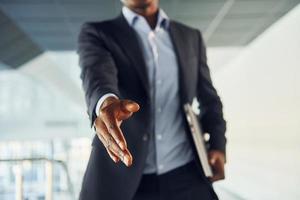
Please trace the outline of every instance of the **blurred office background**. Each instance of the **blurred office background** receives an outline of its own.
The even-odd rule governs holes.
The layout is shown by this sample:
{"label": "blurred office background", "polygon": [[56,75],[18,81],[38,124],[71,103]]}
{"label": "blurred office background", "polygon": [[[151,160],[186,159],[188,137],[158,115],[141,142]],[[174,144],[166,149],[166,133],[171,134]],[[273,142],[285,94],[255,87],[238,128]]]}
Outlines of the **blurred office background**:
{"label": "blurred office background", "polygon": [[[300,200],[300,29],[300,0],[161,0],[161,6],[170,17],[200,29],[204,35],[208,49],[208,58],[214,83],[223,101],[225,116],[228,123],[228,162],[226,166],[226,180],[214,185],[222,200]],[[0,200],[23,199],[31,200],[56,199],[65,200],[77,198],[90,150],[91,139],[94,133],[90,128],[79,75],[80,71],[76,49],[76,41],[80,26],[85,21],[106,19],[118,15],[121,7],[119,0],[0,0],[0,187]]]}

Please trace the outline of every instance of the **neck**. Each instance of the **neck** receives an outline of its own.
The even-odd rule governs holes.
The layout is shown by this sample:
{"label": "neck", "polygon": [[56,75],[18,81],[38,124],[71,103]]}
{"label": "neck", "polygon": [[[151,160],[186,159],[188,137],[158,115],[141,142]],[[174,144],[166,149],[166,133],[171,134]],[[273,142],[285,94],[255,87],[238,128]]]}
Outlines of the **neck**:
{"label": "neck", "polygon": [[156,4],[151,4],[149,5],[141,8],[140,6],[139,8],[129,7],[129,6],[127,7],[136,13],[144,17],[152,29],[154,29],[156,25],[158,16],[158,10],[159,12],[158,5]]}

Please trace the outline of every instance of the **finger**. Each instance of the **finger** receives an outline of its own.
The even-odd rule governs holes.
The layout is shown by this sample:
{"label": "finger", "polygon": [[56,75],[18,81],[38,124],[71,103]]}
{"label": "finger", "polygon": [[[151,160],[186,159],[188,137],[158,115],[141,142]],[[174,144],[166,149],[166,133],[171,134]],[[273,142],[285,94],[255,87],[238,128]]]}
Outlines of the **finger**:
{"label": "finger", "polygon": [[117,124],[117,122],[113,114],[104,114],[106,115],[102,116],[103,121],[109,133],[110,134],[111,134],[118,145],[122,150],[125,150],[127,148],[127,144],[123,134],[121,130]]}
{"label": "finger", "polygon": [[135,102],[131,100],[122,100],[121,103],[121,110],[124,112],[137,112],[140,108],[139,104],[138,104]]}
{"label": "finger", "polygon": [[218,172],[214,172],[214,175],[211,177],[210,178],[211,181],[213,182],[224,179],[225,177],[224,178],[224,173]]}
{"label": "finger", "polygon": [[113,161],[116,163],[120,161],[120,158],[116,155],[109,149],[105,149],[107,150],[107,152]]}
{"label": "finger", "polygon": [[[126,143],[126,142],[122,132],[121,131],[118,126],[114,124],[113,127],[111,123],[111,131],[108,131],[107,124],[106,126],[105,121],[102,121],[98,122],[99,126],[98,127],[102,128],[103,131],[101,132],[100,137],[102,136],[104,139],[106,148],[110,149],[113,153],[119,157],[126,166],[130,166],[132,163],[132,156],[127,147],[123,150],[120,146],[120,142],[118,144],[113,136],[113,134],[121,134],[123,141],[119,140],[119,141],[124,142],[126,146]],[[115,133],[117,132],[113,130],[113,128],[117,128],[118,133]],[[112,117],[111,119],[107,121],[113,121]]]}
{"label": "finger", "polygon": [[110,150],[116,157],[118,154],[118,146],[115,142],[113,138],[108,132],[107,130],[103,130],[105,131],[97,132],[97,135],[100,140],[103,144],[107,150]]}
{"label": "finger", "polygon": [[129,157],[125,157],[126,160],[127,158],[127,166],[131,166],[133,161],[133,158],[131,154],[127,148],[126,150],[125,150],[128,156]]}
{"label": "finger", "polygon": [[140,108],[138,104],[130,100],[122,100],[120,106],[121,111],[118,114],[117,119],[120,120],[125,120],[131,117],[133,113],[133,112],[137,112],[139,109]]}
{"label": "finger", "polygon": [[[124,152],[122,151],[113,138],[109,133],[104,123],[100,120],[98,120],[96,128],[96,130],[98,137],[107,149],[111,151],[114,155],[118,157],[123,161],[124,159],[123,157],[125,156]],[[129,158],[125,159],[125,162],[126,166],[128,162],[129,164],[130,156],[132,155],[126,155]]]}
{"label": "finger", "polygon": [[[108,148],[106,148],[106,150],[112,160],[116,163],[120,161],[120,158],[113,152]],[[97,135],[98,137],[105,147],[107,146],[107,143],[105,139],[102,135],[97,133]]]}
{"label": "finger", "polygon": [[[132,165],[132,161],[133,159],[131,154],[128,149],[126,149],[123,151],[115,144],[116,145],[112,145],[107,148],[112,151],[116,156],[118,156],[119,159],[128,167]],[[113,140],[113,138],[114,137],[110,136],[111,140]]]}
{"label": "finger", "polygon": [[215,182],[219,180],[217,176],[214,176],[210,178],[210,180],[211,182]]}
{"label": "finger", "polygon": [[103,140],[106,148],[106,149],[110,151],[113,155],[112,159],[115,161],[114,158],[114,156],[118,157],[126,166],[130,166],[132,162],[132,155],[127,151],[129,150],[122,151],[118,145],[116,143],[111,135],[107,132],[108,133],[100,134],[100,138],[102,142]]}
{"label": "finger", "polygon": [[210,177],[210,180],[213,182],[220,180],[222,180],[226,177],[225,176],[220,174],[216,174],[214,175],[212,176],[214,177]]}
{"label": "finger", "polygon": [[117,115],[116,117],[119,122],[120,120],[120,124],[123,120],[125,120],[129,118],[133,115],[133,112],[125,111],[120,111]]}
{"label": "finger", "polygon": [[225,178],[224,168],[224,164],[221,164],[223,163],[217,160],[214,165],[212,165],[213,172],[214,174],[212,178],[211,179],[213,182],[219,180],[221,180]]}
{"label": "finger", "polygon": [[214,165],[215,167],[215,168],[219,174],[224,175],[224,162],[221,161],[223,160],[217,159]]}

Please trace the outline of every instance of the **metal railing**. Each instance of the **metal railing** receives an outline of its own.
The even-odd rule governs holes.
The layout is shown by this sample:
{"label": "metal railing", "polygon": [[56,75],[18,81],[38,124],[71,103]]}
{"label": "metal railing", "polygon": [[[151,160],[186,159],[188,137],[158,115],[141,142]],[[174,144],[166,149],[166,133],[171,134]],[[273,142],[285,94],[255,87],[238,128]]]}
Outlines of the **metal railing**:
{"label": "metal railing", "polygon": [[[53,200],[53,165],[54,163],[60,165],[63,169],[66,175],[68,187],[68,192],[70,195],[71,199],[75,199],[75,195],[73,185],[70,178],[69,171],[67,167],[67,164],[63,161],[62,160],[50,159],[44,157],[40,157],[38,158],[31,158],[9,159],[0,159],[0,164],[1,162],[12,163],[21,163],[16,169],[15,172],[15,200],[22,200],[24,199],[23,192],[23,181],[24,183],[22,171],[23,172],[21,164],[24,162],[45,162],[45,169],[46,183],[45,200]],[[229,188],[222,186],[218,186],[218,188],[223,195],[227,196],[223,199],[222,195],[220,199],[241,200],[245,200],[246,198],[230,188]]]}
{"label": "metal railing", "polygon": [[[68,194],[69,192],[71,198],[75,200],[75,195],[73,187],[67,166],[67,164],[63,161],[62,160],[50,159],[43,157],[40,157],[36,158],[29,158],[7,159],[0,159],[0,163],[16,163],[31,162],[29,163],[38,162],[45,162],[45,167],[46,185],[45,200],[53,200],[53,165],[54,163],[60,165],[64,171],[66,175],[68,187]],[[17,165],[15,172],[15,200],[23,200],[23,185],[24,181],[23,178],[23,174],[22,165]]]}

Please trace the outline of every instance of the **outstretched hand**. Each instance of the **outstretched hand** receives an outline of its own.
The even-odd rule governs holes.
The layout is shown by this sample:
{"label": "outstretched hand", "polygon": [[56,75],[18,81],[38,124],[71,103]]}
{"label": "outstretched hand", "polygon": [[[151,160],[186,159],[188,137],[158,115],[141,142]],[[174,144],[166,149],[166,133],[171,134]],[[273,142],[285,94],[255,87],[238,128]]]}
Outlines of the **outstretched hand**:
{"label": "outstretched hand", "polygon": [[121,123],[125,120],[131,117],[133,113],[138,111],[140,107],[136,102],[129,100],[120,100],[114,97],[108,97],[101,106],[100,111],[100,115],[96,118],[95,123],[96,132],[98,137],[105,147],[108,153],[112,160],[116,163],[121,160],[128,167],[132,165],[133,158],[130,152],[127,147],[127,143],[123,133],[120,127]]}

